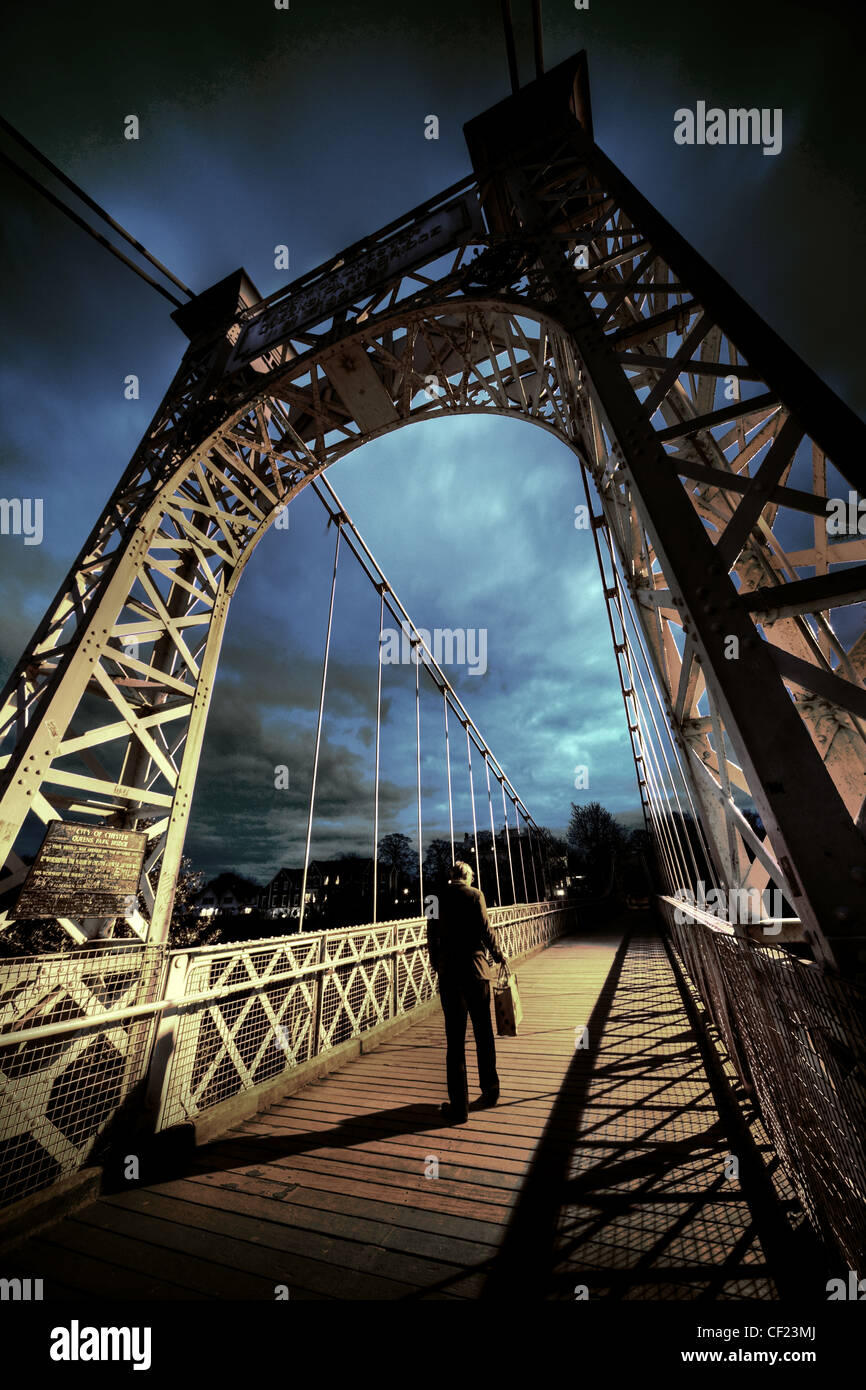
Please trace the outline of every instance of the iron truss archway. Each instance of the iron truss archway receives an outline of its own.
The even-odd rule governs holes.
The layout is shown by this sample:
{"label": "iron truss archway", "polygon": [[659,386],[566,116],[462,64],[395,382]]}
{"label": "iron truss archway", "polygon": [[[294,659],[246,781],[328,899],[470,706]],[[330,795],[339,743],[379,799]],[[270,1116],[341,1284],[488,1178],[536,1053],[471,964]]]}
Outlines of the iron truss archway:
{"label": "iron truss archway", "polygon": [[[859,488],[866,445],[865,427],[662,218],[594,144],[584,56],[579,54],[466,126],[474,174],[265,300],[240,270],[174,314],[191,343],[149,430],[3,692],[0,832],[9,889],[27,875],[16,849],[26,819],[82,818],[147,830],[149,847],[142,884],[145,912],[130,912],[133,928],[155,942],[166,935],[223,631],[232,595],[249,556],[280,510],[332,463],[370,439],[419,419],[472,411],[518,416],[552,432],[574,450],[590,475],[659,684],[716,872],[728,887],[777,885],[793,905],[817,957],[847,974],[861,976],[866,889],[862,824],[866,786],[866,636],[840,638],[833,611],[866,598],[866,538],[828,537],[827,498],[839,484]],[[751,794],[767,832],[761,837],[741,812],[736,794]],[[94,933],[97,922],[64,923],[78,937]]]}

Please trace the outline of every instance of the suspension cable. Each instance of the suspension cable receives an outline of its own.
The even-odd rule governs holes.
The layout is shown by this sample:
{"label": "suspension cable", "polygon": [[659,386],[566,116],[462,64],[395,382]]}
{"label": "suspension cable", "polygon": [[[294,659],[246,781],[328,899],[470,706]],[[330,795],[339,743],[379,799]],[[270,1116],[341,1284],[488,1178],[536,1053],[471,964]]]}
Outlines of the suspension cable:
{"label": "suspension cable", "polygon": [[512,903],[516,903],[517,901],[513,864],[510,840],[506,803],[504,783],[500,777],[500,784],[502,793],[503,813],[510,874],[512,891]]}
{"label": "suspension cable", "polygon": [[639,700],[636,705],[642,728],[642,743],[649,753],[649,760],[644,763],[656,797],[657,806],[670,850],[675,882],[679,885],[688,880],[688,872],[679,831],[673,820],[659,761],[650,735],[645,713]]}
{"label": "suspension cable", "polygon": [[[658,759],[641,707],[640,695],[634,680],[636,669],[683,822],[682,807],[655,717],[653,706],[630,642],[624,611],[628,612],[632,627],[637,635],[657,701],[659,696],[635,618],[622,585],[609,527],[604,511],[597,517],[592,506],[587,470],[581,457],[579,461],[588,510],[593,523],[592,533],[625,707],[637,778],[646,820],[643,792],[645,786],[657,844],[666,857],[666,873],[671,874],[677,854],[674,849],[668,819],[671,815],[670,804],[664,810],[651,764],[644,755],[649,745],[650,759]],[[598,531],[603,531],[611,565],[612,584],[608,586]],[[685,776],[680,768],[681,779],[694,814],[694,807]],[[618,640],[613,619],[614,611],[618,617],[623,641]],[[685,863],[678,831],[674,828],[680,860]],[[678,767],[679,760],[671,735],[663,721]],[[636,725],[632,723],[629,711],[630,699],[635,711]],[[694,852],[689,838],[689,854],[694,862]],[[659,779],[664,782],[659,766]]]}
{"label": "suspension cable", "polygon": [[485,751],[484,759],[491,828],[491,838],[495,875],[497,899],[497,907],[502,905],[495,827],[491,790],[489,762]]}
{"label": "suspension cable", "polygon": [[373,924],[377,924],[378,878],[378,836],[379,814],[380,764],[381,712],[382,678],[382,636],[384,617],[384,585],[380,590],[379,638],[377,650],[377,697],[376,720],[375,757],[374,824],[373,843]]}
{"label": "suspension cable", "polygon": [[663,791],[664,781],[649,730],[642,704],[637,699],[636,704],[637,715],[641,730],[642,745],[649,755],[644,761],[648,792],[654,809],[658,835],[665,850],[672,893],[688,878],[688,874],[679,833],[673,821],[668,796]]}
{"label": "suspension cable", "polygon": [[[622,585],[608,532],[605,539],[610,550],[615,579],[617,607],[628,656],[628,667],[633,683],[635,670],[644,696],[644,708],[648,711],[656,736],[654,742],[647,729],[647,740],[652,748],[661,782],[665,782],[655,752],[656,742],[664,762],[668,779],[679,813],[682,831],[697,882],[701,877],[674,774],[665,749],[665,745],[655,713],[655,704],[663,711],[662,703],[637,620],[628,596]],[[666,719],[662,718],[661,725],[664,729],[697,831],[708,870],[714,882],[716,878],[712,857],[703,834],[703,828],[696,812],[688,781],[681,764],[674,740]],[[637,639],[643,663],[638,661],[626,624],[626,614]],[[655,699],[648,691],[640,665],[646,669]],[[639,695],[635,689],[636,704],[641,704]],[[676,838],[681,843],[679,831]]]}
{"label": "suspension cable", "polygon": [[[720,886],[715,867],[714,859],[704,832],[703,822],[696,809],[689,783],[689,779],[682,768],[673,735],[669,726],[668,718],[663,718],[662,724],[680,774],[684,790],[701,844],[710,875],[716,888]],[[652,664],[649,659],[641,628],[635,616],[630,603],[626,600],[625,609],[637,640],[659,711],[664,713],[664,703],[661,696]],[[606,540],[613,556],[611,540],[608,532]],[[647,694],[647,703],[651,706],[651,698]]]}
{"label": "suspension cable", "polygon": [[415,664],[416,677],[415,684],[416,728],[416,760],[417,782],[417,814],[418,836],[419,885],[419,916],[423,916],[423,855],[422,822],[421,774],[420,731],[420,664],[417,650],[413,645],[413,655],[416,659]]}
{"label": "suspension cable", "polygon": [[514,802],[516,832],[523,880],[524,892],[523,902],[528,902],[529,900],[523,852],[522,839],[522,835],[520,829],[520,820],[517,806]]}
{"label": "suspension cable", "polygon": [[378,564],[325,476],[321,475],[309,484],[333,520],[342,516],[344,540],[374,585],[384,581],[386,587],[385,603],[389,611],[423,653],[424,665],[434,683],[445,695],[462,725],[468,723],[471,738],[482,756],[486,747],[498,781],[509,787],[509,796],[519,808],[525,819],[541,832],[510,780],[493,754],[477,725],[454,690],[450,682]]}
{"label": "suspension cable", "polygon": [[301,897],[299,931],[302,931],[306,904],[306,887],[308,874],[316,785],[317,779],[328,665],[332,631],[335,591],[343,523],[342,518],[337,518],[337,530],[326,636],[317,724],[305,850]]}
{"label": "suspension cable", "polygon": [[87,193],[8,121],[0,115],[0,127],[35,158],[113,229],[117,232],[155,267],[190,298],[195,298],[195,292],[188,287],[151,253]]}
{"label": "suspension cable", "polygon": [[473,837],[475,850],[476,862],[475,868],[477,887],[481,892],[481,872],[478,840],[474,786],[471,755],[471,741],[469,735],[468,723],[466,729],[467,756],[470,793],[472,808]]}
{"label": "suspension cable", "polygon": [[[605,607],[614,653],[632,749],[632,753],[639,789],[641,785],[640,765],[641,761],[639,744],[635,743],[635,730],[630,717],[628,703],[628,691],[624,680],[620,657],[620,645],[617,640],[611,607],[612,592],[608,585],[604,565],[604,560],[598,536],[599,527],[608,526],[603,509],[599,517],[595,514],[590,491],[588,474],[583,458],[578,454],[578,460],[586,501],[598,569],[605,601]],[[616,582],[616,571],[614,567],[614,582]]]}
{"label": "suspension cable", "polygon": [[527,833],[529,838],[530,856],[530,861],[532,866],[535,894],[535,901],[540,901],[538,886],[538,880],[536,871],[535,854],[532,837],[532,833],[530,828],[527,823]]}
{"label": "suspension cable", "polygon": [[0,152],[0,161],[13,171],[26,183],[88,234],[98,243],[177,308],[183,307],[183,302],[165,288],[132,261],[59,198],[49,190],[17,163],[4,153]]}
{"label": "suspension cable", "polygon": [[[634,710],[639,732],[639,742],[645,774],[654,765],[655,786],[664,794],[661,804],[662,813],[673,848],[674,842],[684,868],[685,863],[679,829],[674,822],[664,776],[658,758],[658,753],[647,722],[646,713],[648,709],[676,801],[680,811],[683,830],[685,824],[675,782],[670,767],[640,667],[633,650],[623,612],[624,595],[611,551],[611,560],[613,567],[613,584],[608,597],[609,605],[614,605],[622,639],[617,645],[617,655],[628,678],[628,688],[623,681],[623,689]],[[646,700],[646,707],[641,703],[640,691],[635,680],[635,671]],[[690,840],[687,846],[694,863],[696,878],[698,873]],[[648,752],[650,759],[649,766],[645,758]]]}
{"label": "suspension cable", "polygon": [[443,690],[445,734],[445,745],[447,776],[450,836],[451,854],[451,862],[453,867],[455,860],[454,825],[451,769],[450,758],[450,748],[448,722],[448,703],[447,692]]}
{"label": "suspension cable", "polygon": [[[534,822],[495,758],[418,630],[394,592],[327,479],[321,477],[309,483],[330,518],[338,527],[316,740],[313,775],[306,841],[302,891],[301,924],[304,914],[328,658],[330,648],[337,567],[341,541],[345,542],[380,595],[379,648],[377,656],[377,722],[374,805],[374,864],[373,868],[374,922],[377,918],[378,896],[378,822],[380,782],[382,647],[385,607],[410,638],[416,673],[416,767],[419,881],[419,911],[423,911],[423,834],[420,738],[420,668],[422,661],[443,697],[449,804],[449,825],[452,865],[456,857],[448,711],[449,703],[465,729],[473,816],[473,835],[479,884],[481,876],[471,746],[473,741],[484,759],[487,775],[497,892],[501,904],[501,894],[489,782],[490,766],[500,783],[513,901],[517,900],[506,803],[506,781],[514,807],[519,839],[519,819],[522,814],[528,832],[533,825],[543,840],[546,834]],[[525,896],[528,902],[528,890],[522,846],[519,842]],[[327,498],[319,484],[323,485],[334,505]]]}
{"label": "suspension cable", "polygon": [[[647,691],[640,668],[636,660],[624,622],[623,629],[627,647],[629,671],[633,682],[635,669],[645,698],[643,703],[639,698],[635,702],[648,712],[657,738],[651,743],[655,754],[656,743],[664,761],[669,782],[679,811],[680,821],[697,883],[700,874],[690,837],[687,832],[685,818],[674,778],[661,737],[652,704]],[[659,776],[664,786],[660,766],[658,766]],[[646,728],[646,719],[644,714],[644,724]]]}

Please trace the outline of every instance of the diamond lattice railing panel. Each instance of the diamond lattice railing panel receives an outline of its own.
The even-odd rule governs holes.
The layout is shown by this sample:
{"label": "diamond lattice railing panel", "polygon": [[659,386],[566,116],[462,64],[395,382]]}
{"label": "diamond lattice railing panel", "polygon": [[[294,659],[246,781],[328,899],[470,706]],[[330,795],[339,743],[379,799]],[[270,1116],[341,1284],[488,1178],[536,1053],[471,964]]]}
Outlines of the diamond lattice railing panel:
{"label": "diamond lattice railing panel", "polygon": [[[154,1020],[122,1017],[122,1010],[154,1000],[161,977],[163,954],[159,948],[121,946],[99,950],[12,959],[0,963],[0,1018],[4,1040],[0,1050],[0,1205],[77,1171],[92,1155],[97,1141],[135,1086],[143,1079]],[[15,1032],[57,1025],[115,1012],[118,1019],[93,1029],[73,1030],[43,1039],[15,1042]]]}
{"label": "diamond lattice railing panel", "polygon": [[[419,1006],[435,995],[435,978],[428,963],[426,919],[416,919],[303,937],[287,937],[268,945],[204,948],[192,953],[180,1005],[180,1018],[162,1111],[161,1127],[196,1117],[217,1104],[292,1071],[302,1063]],[[491,920],[503,950],[511,959],[553,939],[572,926],[574,910],[541,905],[519,905],[490,911]]]}

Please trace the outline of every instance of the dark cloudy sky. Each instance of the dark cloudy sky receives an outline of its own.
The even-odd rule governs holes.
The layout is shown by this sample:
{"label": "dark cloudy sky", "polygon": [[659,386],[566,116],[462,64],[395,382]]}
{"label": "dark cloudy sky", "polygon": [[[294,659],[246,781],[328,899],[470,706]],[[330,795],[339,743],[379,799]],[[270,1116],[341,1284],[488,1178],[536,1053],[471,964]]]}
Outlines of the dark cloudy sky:
{"label": "dark cloudy sky", "polygon": [[[286,13],[267,0],[73,5],[48,2],[6,16],[3,113],[197,291],[243,264],[264,295],[469,172],[461,124],[507,93],[498,0],[440,0],[432,5],[294,0]],[[860,353],[866,221],[860,50],[846,27],[847,4],[755,3],[705,7],[688,0],[593,0],[588,11],[544,0],[547,66],[587,47],[597,141],[633,181],[856,411],[866,409]],[[329,477],[418,625],[487,629],[487,674],[453,670],[455,684],[537,821],[562,830],[572,801],[594,798],[627,817],[638,806],[618,686],[590,538],[571,524],[580,493],[573,457],[558,441],[523,423],[467,417],[402,430],[336,464]],[[46,534],[40,547],[0,537],[0,667],[5,678],[146,427],[185,346],[166,302],[2,170],[3,343],[1,497],[44,497]],[[188,840],[189,853],[208,872],[232,867],[262,880],[301,853],[333,539],[315,497],[297,503],[288,533],[270,532],[240,587],[228,629]],[[314,853],[369,847],[377,601],[346,564],[338,594]],[[683,148],[673,142],[673,111],[702,99],[709,105],[783,108],[783,152],[768,158],[757,148]],[[387,671],[381,830],[414,830],[414,717],[412,674],[392,667]],[[444,830],[441,707],[429,696],[423,706],[425,836]],[[524,81],[531,75],[527,1],[514,0]],[[464,764],[454,758],[458,827],[471,824]],[[141,378],[141,401],[122,399],[126,374]],[[289,276],[272,266],[277,243],[290,247]],[[590,791],[573,790],[575,764],[590,767]],[[140,140],[122,138],[127,114],[140,117]],[[427,114],[439,115],[440,140],[423,139]],[[275,765],[289,767],[289,791],[274,790]]]}

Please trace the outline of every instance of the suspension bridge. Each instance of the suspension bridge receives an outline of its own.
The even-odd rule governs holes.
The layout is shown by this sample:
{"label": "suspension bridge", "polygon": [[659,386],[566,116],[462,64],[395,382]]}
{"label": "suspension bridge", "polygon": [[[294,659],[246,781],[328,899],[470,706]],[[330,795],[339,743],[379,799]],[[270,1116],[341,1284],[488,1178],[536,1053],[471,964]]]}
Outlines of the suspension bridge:
{"label": "suspension bridge", "polygon": [[[595,142],[585,53],[544,72],[537,25],[536,76],[512,93],[465,126],[471,173],[264,299],[242,269],[197,295],[149,257],[189,345],[153,421],[0,696],[0,827],[3,921],[55,920],[76,949],[0,962],[0,1172],[4,1274],[16,1290],[42,1279],[45,1298],[545,1298],[780,1299],[864,1266],[864,988],[866,640],[853,607],[866,599],[866,539],[828,530],[834,499],[862,490],[865,426],[635,189]],[[364,572],[387,612],[408,636],[415,672],[419,911],[423,899],[421,739],[437,738],[447,768],[453,857],[452,763],[465,754],[476,862],[489,824],[493,852],[484,889],[501,947],[517,968],[527,1016],[518,1038],[501,1041],[502,1101],[453,1131],[441,1122],[443,1032],[422,917],[388,921],[374,885],[373,922],[350,928],[178,951],[167,941],[175,889],[230,601],[262,535],[306,487],[317,493],[333,525],[334,555],[303,869],[309,862],[331,630],[342,548]],[[652,912],[603,921],[555,896],[548,842],[330,486],[326,469],[367,442],[414,422],[463,412],[521,418],[551,433],[573,452],[600,574],[643,812],[656,857]],[[58,886],[49,865],[73,863],[71,845],[98,865],[134,864],[135,888],[120,895],[116,877]],[[380,640],[372,846],[378,845],[382,651]],[[442,723],[421,729],[421,682],[438,691]]]}

